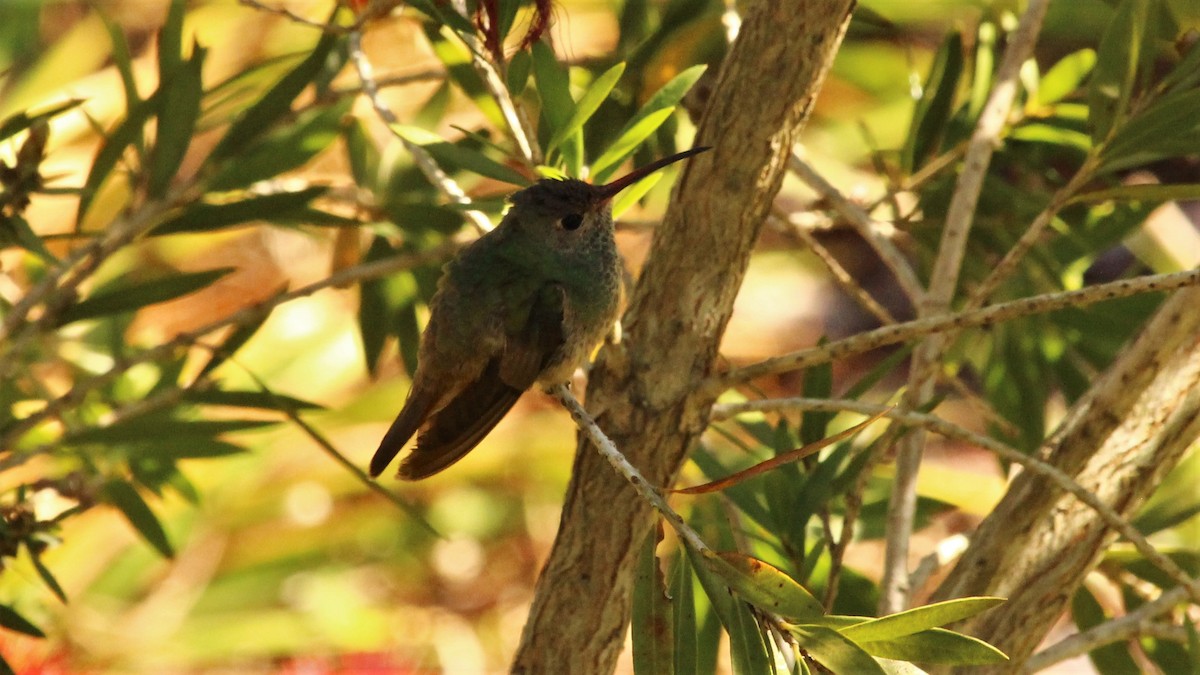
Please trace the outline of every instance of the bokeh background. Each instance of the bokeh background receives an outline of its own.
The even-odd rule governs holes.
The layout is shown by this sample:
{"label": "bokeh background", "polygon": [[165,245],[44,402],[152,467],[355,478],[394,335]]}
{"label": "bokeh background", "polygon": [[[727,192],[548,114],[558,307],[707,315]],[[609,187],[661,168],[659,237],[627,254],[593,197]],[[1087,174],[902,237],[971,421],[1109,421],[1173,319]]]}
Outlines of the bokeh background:
{"label": "bokeh background", "polygon": [[[230,672],[270,669],[293,672],[502,673],[516,646],[538,572],[553,539],[574,448],[573,424],[547,396],[528,394],[480,447],[452,469],[416,485],[380,480],[416,507],[444,537],[436,538],[337,464],[297,427],[285,423],[233,436],[249,450],[237,456],[185,462],[184,469],[201,497],[195,504],[169,493],[155,505],[177,554],[163,559],[113,509],[93,509],[64,525],[61,544],[44,554],[71,602],[59,604],[38,583],[30,562],[19,559],[0,576],[0,596],[48,632],[46,641],[2,634],[4,657],[26,672]],[[166,3],[149,0],[54,1],[4,0],[0,7],[0,117],[67,96],[86,99],[79,112],[56,119],[43,171],[53,185],[82,185],[101,137],[125,109],[110,29],[125,34],[137,80],[152,89],[156,71],[155,34],[165,19]],[[887,188],[872,153],[903,146],[920,86],[945,32],[1005,15],[1015,3],[984,0],[860,0],[860,11],[802,137],[809,160],[853,198],[880,194]],[[330,289],[281,306],[237,356],[276,391],[325,406],[304,417],[350,459],[363,466],[403,401],[409,381],[393,341],[371,373],[360,337],[358,289]],[[260,226],[214,234],[162,238],[130,252],[111,266],[111,276],[142,266],[194,270],[233,266],[237,271],[202,292],[140,311],[122,338],[132,343],[162,341],[267,296],[283,285],[299,287],[357,259],[358,233],[330,228]],[[777,226],[767,230],[738,301],[722,352],[732,360],[762,358],[869,327],[874,320],[834,289],[818,262]],[[415,18],[401,10],[369,27],[364,47],[401,121],[426,125],[445,136],[484,124],[475,105],[444,85],[444,68]],[[213,83],[262,63],[269,74],[279,57],[311,49],[318,32],[277,14],[228,0],[189,1],[183,39],[210,49],[204,77]],[[926,550],[986,513],[1000,496],[1004,478],[994,461],[962,448],[934,448],[921,493],[944,507],[922,532],[916,548]],[[689,66],[717,57],[724,47],[723,3],[649,1],[658,12],[683,7],[665,41],[647,54],[641,98]],[[559,58],[578,65],[609,58],[619,41],[621,1],[556,0],[550,29]],[[1112,13],[1102,0],[1052,3],[1037,58],[1046,64],[1094,40]],[[288,179],[332,186],[330,210],[354,215],[356,186],[343,142],[337,139]],[[25,216],[56,252],[68,251],[76,197],[39,194]],[[670,180],[623,217],[619,242],[633,271],[644,258],[651,228],[665,205]],[[882,550],[878,532],[865,532],[846,557],[854,573],[876,579]],[[359,120],[384,155],[404,153],[360,96],[345,113]],[[824,240],[870,288],[873,264],[856,243],[830,232]],[[325,20],[334,4],[315,0],[263,0],[315,21]],[[88,215],[93,226],[117,214],[124,195],[110,189]],[[793,211],[814,201],[814,193],[790,178],[779,200]],[[181,171],[193,171],[220,134],[199,133]],[[254,386],[242,369],[228,363],[219,374],[227,385]],[[495,197],[512,188],[484,180],[469,187],[475,196]],[[982,424],[967,405],[946,414],[978,429]],[[16,470],[0,476],[5,490],[30,478]],[[350,92],[358,83],[348,68],[333,85]],[[838,363],[835,380],[871,364]],[[681,112],[676,133],[685,140],[692,127]],[[876,494],[866,508],[883,509],[885,494]],[[872,289],[888,298],[886,276]],[[57,508],[49,494],[41,508]]]}

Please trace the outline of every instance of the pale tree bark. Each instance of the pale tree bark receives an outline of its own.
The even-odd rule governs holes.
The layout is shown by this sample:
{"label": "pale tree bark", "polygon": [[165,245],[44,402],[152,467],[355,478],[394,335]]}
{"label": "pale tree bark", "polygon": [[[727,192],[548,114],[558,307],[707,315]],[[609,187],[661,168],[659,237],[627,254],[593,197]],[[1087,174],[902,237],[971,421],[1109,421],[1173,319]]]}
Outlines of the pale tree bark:
{"label": "pale tree bark", "polygon": [[[606,433],[654,485],[670,484],[696,438],[706,427],[713,396],[698,386],[711,374],[721,338],[761,226],[780,187],[792,147],[844,35],[854,0],[809,0],[805,2],[753,2],[724,63],[698,129],[697,143],[714,149],[689,161],[681,174],[664,222],[655,232],[651,255],[643,270],[624,321],[625,336],[620,344],[605,347],[592,371],[588,391],[588,407]],[[653,523],[651,510],[586,442],[579,447],[556,541],[538,582],[534,601],[514,663],[514,673],[610,673],[621,650],[628,622],[635,556]]]}
{"label": "pale tree bark", "polygon": [[[1137,339],[1126,348],[1085,397],[1078,401],[1043,449],[1043,458],[1075,478],[1079,483],[1124,516],[1131,516],[1200,434],[1200,311],[1200,289],[1186,288],[1169,298]],[[977,672],[1017,672],[1067,606],[1073,593],[1115,537],[1090,508],[1055,489],[1048,480],[1027,472],[1015,478],[1003,499],[973,535],[971,546],[935,594],[935,600],[983,594],[1006,597],[1008,602],[959,628],[1002,649],[1013,660],[1007,665]]]}

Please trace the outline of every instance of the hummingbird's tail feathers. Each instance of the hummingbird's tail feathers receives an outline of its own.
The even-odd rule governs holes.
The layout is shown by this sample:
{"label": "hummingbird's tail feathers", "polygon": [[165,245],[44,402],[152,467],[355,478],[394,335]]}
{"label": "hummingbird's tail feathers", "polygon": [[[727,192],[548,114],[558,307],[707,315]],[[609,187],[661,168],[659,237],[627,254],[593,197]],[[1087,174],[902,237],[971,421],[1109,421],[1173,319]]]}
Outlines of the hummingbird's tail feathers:
{"label": "hummingbird's tail feathers", "polygon": [[400,465],[398,477],[408,480],[419,480],[432,475],[448,467],[463,457],[481,441],[511,409],[523,392],[505,383],[499,376],[499,360],[494,358],[479,378],[467,386],[446,406],[434,414],[428,426],[419,434],[417,445]]}
{"label": "hummingbird's tail feathers", "polygon": [[400,412],[381,441],[379,446],[372,458],[369,467],[369,473],[372,478],[377,477],[383,472],[427,418],[434,402],[435,397],[421,391],[414,389]]}

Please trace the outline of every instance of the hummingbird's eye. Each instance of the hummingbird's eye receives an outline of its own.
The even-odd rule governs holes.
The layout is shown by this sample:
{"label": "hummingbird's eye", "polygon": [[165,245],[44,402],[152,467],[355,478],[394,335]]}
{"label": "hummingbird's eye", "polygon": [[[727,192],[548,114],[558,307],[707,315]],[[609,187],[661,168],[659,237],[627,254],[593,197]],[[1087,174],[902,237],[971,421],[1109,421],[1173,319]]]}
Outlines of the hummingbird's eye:
{"label": "hummingbird's eye", "polygon": [[571,231],[575,230],[580,227],[583,221],[583,215],[579,214],[570,214],[563,217],[560,221],[561,226],[566,230]]}

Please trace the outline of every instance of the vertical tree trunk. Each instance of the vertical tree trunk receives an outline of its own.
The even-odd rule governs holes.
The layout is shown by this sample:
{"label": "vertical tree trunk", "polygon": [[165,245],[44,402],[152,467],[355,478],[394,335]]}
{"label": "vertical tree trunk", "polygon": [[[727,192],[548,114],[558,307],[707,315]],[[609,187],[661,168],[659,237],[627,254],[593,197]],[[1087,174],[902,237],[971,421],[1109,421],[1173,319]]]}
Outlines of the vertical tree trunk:
{"label": "vertical tree trunk", "polygon": [[[724,63],[698,130],[697,145],[713,145],[713,150],[689,161],[682,173],[625,318],[625,340],[605,348],[593,370],[588,390],[589,407],[601,426],[651,482],[662,486],[672,480],[692,443],[705,428],[712,398],[696,389],[710,373],[759,229],[781,184],[790,151],[844,34],[854,0],[807,0],[803,2],[757,2],[752,5]],[[513,667],[519,673],[611,673],[623,645],[631,602],[632,575],[638,547],[653,525],[651,511],[586,443],[579,446],[557,538],[541,577]]]}
{"label": "vertical tree trunk", "polygon": [[[1124,516],[1131,516],[1200,434],[1200,312],[1200,289],[1187,288],[1170,297],[1140,335],[1119,357],[1087,395],[1077,402],[1044,449],[1045,459],[1064,471]],[[1064,609],[1086,573],[1094,567],[1114,535],[1089,507],[1055,489],[1049,481],[1027,472],[1017,477],[1000,503],[973,534],[971,546],[935,594],[938,600],[977,594],[1007,597],[1007,603],[969,622],[963,629],[1005,651],[1013,661],[993,672],[1018,671]]]}

